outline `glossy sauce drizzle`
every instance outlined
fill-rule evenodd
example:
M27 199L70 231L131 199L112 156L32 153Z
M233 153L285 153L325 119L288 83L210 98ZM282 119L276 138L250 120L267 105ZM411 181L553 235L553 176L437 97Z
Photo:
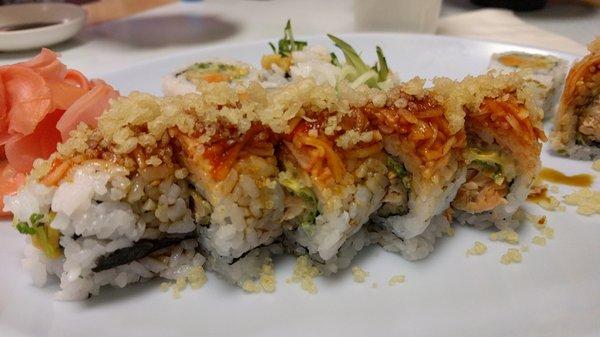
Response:
M565 185L581 187L588 187L592 185L594 179L592 175L586 174L581 174L570 176L568 176L556 170L549 168L544 167L540 172L539 177L541 179L551 182Z

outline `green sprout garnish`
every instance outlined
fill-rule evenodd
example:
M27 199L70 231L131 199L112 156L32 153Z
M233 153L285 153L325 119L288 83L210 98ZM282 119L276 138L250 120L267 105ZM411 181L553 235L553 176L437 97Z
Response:
M289 18L284 29L284 37L278 41L278 46L276 47L273 43L269 43L269 45L273 51L274 54L278 54L283 57L290 56L292 52L296 51L300 51L307 45L307 41L301 41L295 40L293 34L291 24Z
M333 53L330 53L331 60L331 64L337 67L340 67L340 63L338 58L337 58L336 54L332 52Z
M385 57L381 48L377 45L376 50L378 61L373 67L369 67L361 58L354 48L349 44L341 39L331 34L326 34L343 53L347 64L355 69L356 73L353 79L354 80L361 78L368 87L377 87L378 83L386 81L390 72Z
M44 252L47 257L52 259L60 257L62 254L62 250L59 244L60 233L55 229L52 228L48 225L53 221L55 214L51 212L48 217L40 213L32 213L29 218L29 223L26 221L20 221L16 220L16 229L22 234L31 235L33 245Z

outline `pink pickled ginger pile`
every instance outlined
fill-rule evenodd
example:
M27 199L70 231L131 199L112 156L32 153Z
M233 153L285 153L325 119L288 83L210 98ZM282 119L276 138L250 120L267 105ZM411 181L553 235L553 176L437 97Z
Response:
M109 106L109 100L118 97L118 92L101 80L89 80L79 71L69 69L59 61L57 54L48 49L42 49L40 54L28 61L0 67L0 215L9 215L3 212L3 197L16 192L25 180L25 176L32 168L34 160L38 158L47 159L56 149L57 143L67 139L70 131L76 128L81 121L96 128L98 116Z

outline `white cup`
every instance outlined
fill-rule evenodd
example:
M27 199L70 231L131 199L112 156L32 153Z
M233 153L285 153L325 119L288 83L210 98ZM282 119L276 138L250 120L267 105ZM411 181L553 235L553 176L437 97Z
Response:
M356 29L359 31L396 31L426 33L434 33L436 29L441 8L442 0L354 0L354 13Z

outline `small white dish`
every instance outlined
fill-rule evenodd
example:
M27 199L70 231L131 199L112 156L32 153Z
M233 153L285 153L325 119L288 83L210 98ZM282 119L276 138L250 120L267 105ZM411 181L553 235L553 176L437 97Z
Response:
M0 7L0 51L16 51L50 46L68 39L77 34L84 26L86 19L86 13L84 9L77 5L57 3L40 3L38 4L22 4L3 6Z

